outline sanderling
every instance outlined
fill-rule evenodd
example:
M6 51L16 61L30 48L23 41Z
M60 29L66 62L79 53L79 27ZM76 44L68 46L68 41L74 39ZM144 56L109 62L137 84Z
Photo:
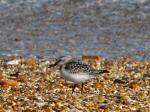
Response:
M65 79L74 83L74 85L72 89L72 93L73 93L76 86L80 83L82 83L81 94L83 90L84 83L88 80L95 77L96 75L104 73L108 73L108 70L99 70L93 69L90 65L86 64L82 60L74 58L70 56L63 56L59 58L58 58L57 62L54 65L54 66L57 65L59 66L60 73L61 73L60 75Z

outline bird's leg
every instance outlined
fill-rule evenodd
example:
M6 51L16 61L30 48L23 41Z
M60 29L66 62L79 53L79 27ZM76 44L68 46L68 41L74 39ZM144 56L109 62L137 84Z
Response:
M74 84L72 88L72 94L73 94L75 89L77 85L78 84Z
M81 91L81 95L83 92L84 83L82 83Z

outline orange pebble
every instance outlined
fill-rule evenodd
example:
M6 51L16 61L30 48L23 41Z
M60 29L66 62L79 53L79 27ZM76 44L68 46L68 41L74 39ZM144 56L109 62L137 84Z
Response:
M0 80L3 79L3 76L1 72L0 73Z
M104 75L104 79L107 80L111 79L110 78L110 76L111 75L108 74Z
M102 58L103 57L99 56L95 55L97 56L82 56L81 59L84 60L93 60L98 61L102 59Z
M94 85L96 90L98 90L102 88L103 87L102 84L101 84L98 82Z
M5 86L16 86L17 85L17 81L13 80L1 80L0 83L0 85Z
M134 83L130 83L129 86L129 88L137 90L138 88L139 90L139 85L138 84L133 82Z

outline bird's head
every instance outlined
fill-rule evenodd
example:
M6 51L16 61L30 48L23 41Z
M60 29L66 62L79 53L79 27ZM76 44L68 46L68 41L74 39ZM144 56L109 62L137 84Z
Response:
M49 67L60 66L61 66L73 58L70 56L60 56L56 61L55 63L49 66Z
M64 64L73 58L72 56L62 56L58 58L58 63L57 61L58 65L63 65Z

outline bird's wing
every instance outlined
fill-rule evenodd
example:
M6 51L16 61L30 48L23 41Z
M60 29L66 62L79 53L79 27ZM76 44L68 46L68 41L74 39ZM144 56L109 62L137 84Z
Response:
M83 62L79 60L70 60L72 61L67 62L65 66L65 69L70 71L72 73L89 73L91 71L91 67Z

